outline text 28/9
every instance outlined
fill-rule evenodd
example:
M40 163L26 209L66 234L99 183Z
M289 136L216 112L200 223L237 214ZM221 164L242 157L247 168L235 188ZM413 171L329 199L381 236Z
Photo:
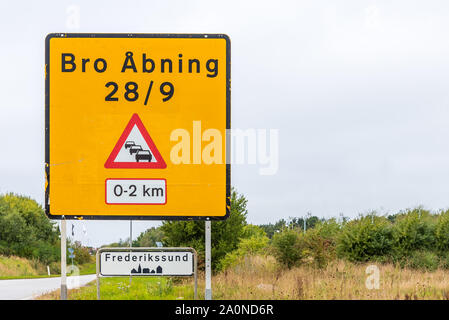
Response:
M126 101L133 102L138 100L141 95L139 88L139 85L135 82L130 81L125 84L124 87L123 97ZM164 82L159 85L160 98L161 97L163 102L166 102L172 98L175 90L174 85L170 82ZM105 97L105 101L119 101L120 97L119 90L119 86L116 82L110 81L105 84L105 88L111 88L109 93ZM144 92L145 96L143 104L147 105L154 85L154 81L150 81L148 85L144 87Z

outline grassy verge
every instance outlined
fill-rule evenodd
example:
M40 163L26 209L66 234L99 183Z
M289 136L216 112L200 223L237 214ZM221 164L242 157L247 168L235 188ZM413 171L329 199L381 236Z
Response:
M449 300L449 273L445 270L439 269L432 272L399 267L389 264L356 264L341 260L335 261L321 269L308 265L287 269L280 268L273 257L267 256L247 257L244 262L214 276L212 282L214 299L247 300L261 299L306 300L327 300L344 299L367 300L383 299L387 300L404 299L444 299ZM186 299L193 299L193 279L187 278L182 280L167 278L133 278L130 287L128 278L101 278L101 298L105 300ZM88 286L69 292L69 299L76 300L89 300L96 299L96 285L93 281ZM379 288L369 289L366 284L372 274L373 266L378 268L379 282ZM199 299L204 299L204 275L199 275L198 291ZM59 292L54 292L39 299L59 299Z
M384 299L388 300L401 299L449 299L449 275L447 271L441 269L431 272L397 267L390 264L376 264L372 263L356 264L345 261L334 261L326 267L321 269L306 265L290 269L280 269L273 257L265 257L257 256L246 259L245 263L229 269L225 272L219 274L213 278L214 299L262 299L313 300L348 299L367 300ZM369 289L366 284L372 277L373 265L379 272L379 289Z
M35 261L13 256L10 257L0 256L0 280L17 279L25 279L42 278L49 277L47 271L47 266L39 261ZM95 263L89 263L78 266L80 271L80 275L95 274L96 272L96 267ZM60 277L59 270L58 273L51 274L50 277Z
M81 265L77 266L79 269L80 275L95 274L96 274L96 263L88 263Z
M103 278L100 280L101 288L101 300L158 300L193 299L193 279L187 279L165 278L159 277L153 278L135 277L131 279L131 285L129 277L120 277L116 278ZM68 300L96 300L96 282L94 281L84 287L77 289L69 290L68 295ZM36 298L39 300L57 300L61 297L59 290Z
M29 260L23 258L12 256L8 257L0 256L0 279L11 279L21 277L29 278L42 276L47 273L45 265L37 261Z

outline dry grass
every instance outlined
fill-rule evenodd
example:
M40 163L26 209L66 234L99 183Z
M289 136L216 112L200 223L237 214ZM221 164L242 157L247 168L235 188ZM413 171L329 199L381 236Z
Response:
M379 289L368 289L365 284L368 276L366 269L369 264L354 264L343 261L337 261L320 270L310 266L304 266L287 270L280 269L272 257L258 257L247 258L244 264L217 275L213 279L213 290L215 299L348 299L449 299L449 275L447 271L441 270L429 272L398 268L392 265L377 265L380 272Z
M193 283L191 280L183 281L181 279L174 284L173 278L167 277L134 277L130 284L129 277L119 277L117 278L101 278L101 300L158 300L193 299ZM87 285L77 289L68 290L68 300L94 300L97 298L96 291L96 282L92 281ZM60 289L35 298L38 300L60 300Z
M388 300L401 299L444 299L449 300L449 271L439 270L432 272L427 272L409 269L403 269L390 265L377 264L380 274L379 289L368 289L365 284L368 276L366 269L370 264L355 264L343 261L337 261L320 270L311 266L303 266L289 270L281 269L272 257L257 257L246 258L244 263L214 276L212 281L213 299L228 299L255 300L266 299L305 300L360 299L364 300L383 299ZM89 286L79 289L69 291L69 299L95 299L95 287L93 283ZM183 280L173 288L175 289L179 286L190 292L193 286L193 282L190 278ZM204 299L204 274L199 274L199 300ZM59 292L56 291L38 299L59 299ZM188 295L176 293L172 296L159 297L163 299L173 299L180 295L191 300ZM109 299L115 298L125 299L116 292L111 296L102 298ZM141 299L154 299L158 297L151 295L141 296ZM130 299L137 299L137 297L126 297Z
M6 277L29 276L34 276L47 273L46 269L44 265L36 261L32 261L27 259L13 256L8 257L0 256L0 277Z
M52 291L40 296L37 296L32 299L37 300L60 300L60 289L54 291ZM70 296L69 294L80 289L72 289L67 291L70 298Z

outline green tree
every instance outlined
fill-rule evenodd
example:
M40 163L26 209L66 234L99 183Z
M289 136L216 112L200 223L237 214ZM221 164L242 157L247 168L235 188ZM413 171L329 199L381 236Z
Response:
M244 228L246 224L247 208L247 201L245 197L232 189L230 203L230 215L227 220L217 221L212 221L211 225L212 267L215 271L220 261L227 253L236 249L240 239L244 236ZM182 247L192 247L196 249L198 253L200 268L204 263L205 233L205 225L204 221L164 221L161 227L164 237L163 241L165 246Z
M337 237L341 229L341 225L335 219L321 220L311 229L301 235L301 240L304 241L304 245L308 251L308 255L313 258L315 265L320 268L324 268L336 255L336 249Z
M424 210L421 208L416 208L412 210L408 210L397 215L393 227L393 248L395 255L400 256L410 255L413 251L422 249L427 250L434 249L436 243L435 232L435 228L437 224L437 219L431 215L429 211Z
M279 263L289 268L299 264L305 255L305 251L304 242L300 240L300 231L286 228L282 231L275 234L272 240L273 253Z
M439 250L444 251L446 252L449 248L449 210L440 213L436 227L435 233L436 239L436 246Z
M160 227L153 227L149 229L148 229L140 234L137 239L133 242L133 246L140 247L156 247L156 242L162 242L164 237L164 234Z
M54 223L47 218L41 206L35 201L27 197L11 194L0 195L0 254L9 255L15 255L27 258L34 258L46 263L58 260L60 255L58 250L56 250L59 233Z
M269 240L265 233L262 229L257 230L258 229L251 228L251 232L249 233L249 237L242 238L239 243L236 250L228 253L220 260L218 270L225 270L230 267L242 263L245 257L250 256L259 255L263 255L267 254L268 250L268 246ZM260 230L263 232L258 232Z
M280 220L273 224L271 223L267 224L263 224L258 227L260 227L264 230L268 237L269 239L270 237L271 240L275 233L282 231L287 225L286 221L283 219Z
M391 223L387 218L375 216L374 212L370 214L344 224L342 230L338 236L337 246L337 250L340 256L346 258L351 261L367 261L371 259L376 259L390 254L392 243L392 236Z
M290 218L289 220L288 227L292 229L297 229L304 230L304 218L300 218L296 217L294 218ZM320 220L317 216L311 216L307 218L306 219L306 230L314 228L317 223L321 221Z
M244 226L243 234L243 238L260 237L265 237L267 236L265 231L264 230L264 229L259 226L251 224L248 224Z
M122 239L120 238L118 242L111 243L109 244L103 245L100 247L129 247L129 236L128 238ZM133 244L134 246L134 241Z
M73 243L68 243L68 247L70 247L74 249L74 256L75 254L74 262L79 265L91 262L93 261L93 257L91 256L88 248L82 245L80 241L76 241ZM67 261L71 261L69 257ZM67 256L68 258L68 253Z

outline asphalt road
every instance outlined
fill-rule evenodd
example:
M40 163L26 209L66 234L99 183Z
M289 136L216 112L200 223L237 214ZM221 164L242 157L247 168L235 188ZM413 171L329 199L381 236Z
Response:
M5 280L0 280L0 300L30 300L37 296L56 290L60 288L61 281L61 277L55 277L53 278L21 279ZM67 285L68 289L76 288L84 285L96 279L96 274L91 275L73 276L67 278Z

